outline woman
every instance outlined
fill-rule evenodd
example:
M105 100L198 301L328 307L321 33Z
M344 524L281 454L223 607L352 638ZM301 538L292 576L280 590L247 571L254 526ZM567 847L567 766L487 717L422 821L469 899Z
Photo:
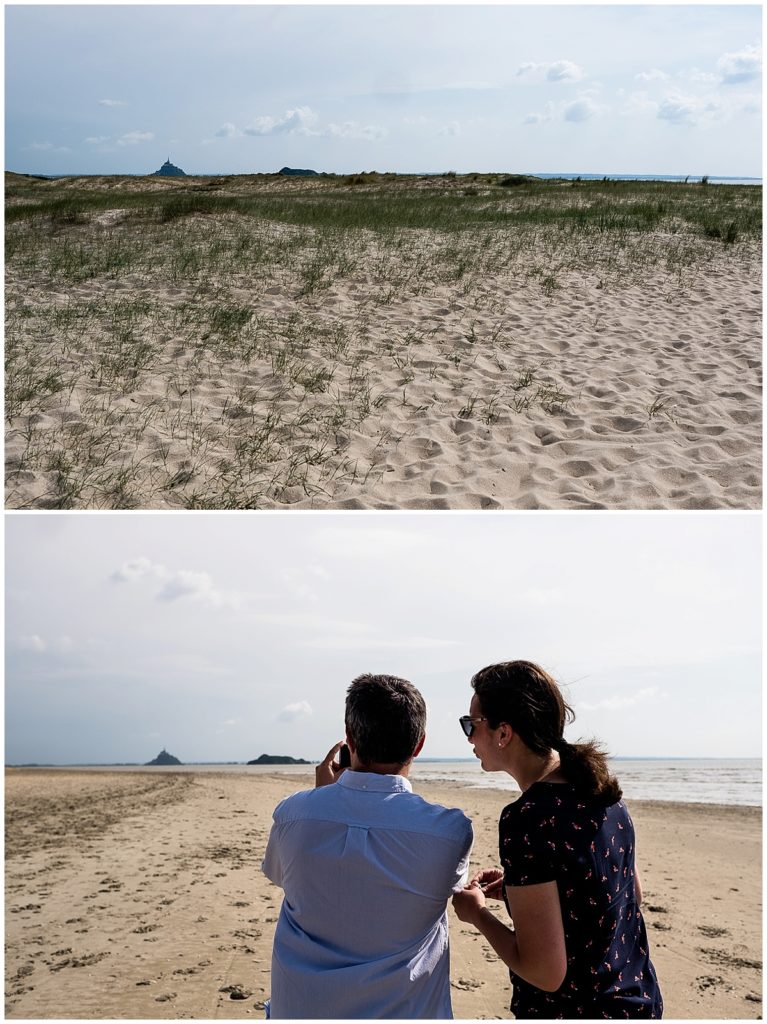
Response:
M634 829L617 780L610 775L605 755L594 743L569 744L563 737L564 725L575 717L554 680L537 665L520 660L487 667L473 676L470 712L460 723L485 771L506 771L516 780L522 795L502 811L499 827L501 869L482 870L453 901L458 918L477 927L510 969L513 991L511 1009L516 1018L661 1018L663 1006L640 909L641 889L635 864ZM504 898L514 926L510 929L485 907L486 897Z

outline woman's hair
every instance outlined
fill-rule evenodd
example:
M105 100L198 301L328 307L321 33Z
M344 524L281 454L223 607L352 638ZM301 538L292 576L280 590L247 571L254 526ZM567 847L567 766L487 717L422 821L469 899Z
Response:
M618 780L609 773L606 752L594 741L572 744L563 739L564 726L575 719L574 712L564 699L559 687L552 677L536 664L521 659L489 666L477 672L470 682L479 700L482 712L492 729L504 722L510 725L530 750L543 756L553 749L559 753L562 773L580 791L608 805L618 802L622 794Z
M409 681L394 676L364 674L355 679L348 688L346 700L345 725L349 736L355 746L357 756L363 764L405 764L412 759L415 749L426 731L426 707L422 695Z

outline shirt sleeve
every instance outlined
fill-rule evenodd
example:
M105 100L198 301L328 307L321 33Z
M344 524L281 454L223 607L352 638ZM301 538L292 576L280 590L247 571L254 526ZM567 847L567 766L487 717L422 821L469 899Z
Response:
M556 879L555 861L556 847L556 822L554 817L549 816L531 800L520 805L512 804L502 813L499 825L500 858L504 873L504 884L508 886L521 886L544 883Z
M280 827L277 821L277 812L279 809L280 804L275 811L273 823L267 844L266 850L262 864L262 870L268 879L278 886L282 886L283 873L280 855L280 844L279 839Z
M466 827L461 857L457 866L455 881L451 891L453 893L460 892L465 887L469 874L470 856L473 845L473 828L469 820L465 818Z

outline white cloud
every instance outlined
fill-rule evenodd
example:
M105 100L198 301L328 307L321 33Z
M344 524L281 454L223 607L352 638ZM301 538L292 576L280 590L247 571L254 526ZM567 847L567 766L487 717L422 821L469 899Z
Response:
M726 53L717 61L717 70L724 84L736 84L755 81L761 76L762 64L761 49L754 46L749 46L735 53Z
M584 72L581 67L570 61L562 60L548 63L536 63L528 62L520 65L516 73L517 77L529 78L540 81L545 80L552 82L573 82L580 81L584 76Z
M529 113L524 119L524 124L540 124L548 122L552 120L554 116L554 104L548 103L543 111Z
M156 600L166 603L171 603L184 598L215 608L227 607L238 608L243 604L243 596L232 591L224 591L216 587L211 576L207 572L183 569L172 571L163 565L155 563L145 557L140 557L125 563L109 577L114 582L135 583L148 578L162 584L156 595Z
M692 68L678 72L677 78L684 82L696 85L712 86L720 81L719 77L715 74L701 70L697 68Z
M103 99L98 101L99 105L107 107L114 108L124 107L128 106L127 102L121 100L107 99Z
M243 129L244 134L250 136L262 136L286 134L311 135L316 134L313 128L317 121L317 115L307 106L286 111L282 118L274 118L270 116L263 116L255 118L251 124Z
M93 136L87 137L84 141L88 144L95 145L102 144L110 141L111 137L109 136Z
M762 98L760 94L750 94L742 98L740 105L738 109L744 113L753 114L759 114L762 109Z
M134 582L149 575L153 575L159 578L165 578L168 573L164 566L152 563L150 559L143 556L124 562L121 567L111 574L111 579L116 582Z
M591 711L598 710L620 710L650 701L665 699L666 695L659 687L646 687L633 694L605 698L594 703L584 702L579 702L578 707L583 710Z
M668 74L658 69L651 69L650 71L638 73L635 77L636 80L642 82L661 82L668 81L670 77Z
M579 66L569 61L564 60L555 62L549 66L546 72L547 81L562 82L578 81L583 78L584 72Z
M242 137L243 133L234 124L227 122L222 125L215 133L215 138L237 138Z
M696 125L719 114L721 110L720 104L715 99L707 99L695 96L677 94L669 94L660 104L658 108L658 118L676 124Z
M456 137L461 135L461 128L460 123L456 121L452 121L439 129L437 133L439 136Z
M223 603L223 595L215 589L212 578L208 573L189 570L179 570L169 578L158 594L157 599L164 602L171 602L186 597L217 607Z
M311 717L313 714L313 710L310 704L306 700L285 705L276 716L276 720L280 722L293 722L297 720Z
M22 148L28 150L42 152L58 152L62 153L71 151L69 147L59 146L49 141L43 142L34 142Z
M557 104L549 102L542 111L532 112L525 116L523 123L530 125L541 124L555 120L573 123L582 123L605 112L607 108L599 104L593 98L596 94L594 89L581 94L577 99Z
M357 139L376 141L384 138L388 133L386 129L377 125L364 125L354 121L339 123L330 123L324 127L320 125L318 116L309 106L302 106L288 111L280 118L269 116L256 117L252 123L241 130L231 123L225 123L216 133L217 138L236 138L244 136L259 137L279 135L292 135L341 139Z
M22 650L37 653L41 653L47 650L48 645L43 638L36 634L32 634L19 637L16 645Z
M588 98L582 98L566 105L563 109L563 119L568 122L577 123L583 122L592 118L599 112L599 108Z
M327 129L314 132L311 134L324 135L334 138L342 138L361 139L371 141L377 141L383 139L388 133L383 127L372 125L361 125L356 122L346 122L340 125L333 123L328 124Z
M155 137L153 133L145 131L133 131L123 135L117 139L117 145L124 146L135 145L144 142L151 141Z

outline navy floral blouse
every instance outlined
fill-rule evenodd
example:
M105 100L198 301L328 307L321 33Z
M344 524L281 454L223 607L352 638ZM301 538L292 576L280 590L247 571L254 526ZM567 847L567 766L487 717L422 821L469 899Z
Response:
M556 881L562 910L568 966L563 985L552 994L535 987L510 972L513 986L511 1009L516 1018L661 1018L664 1005L651 959L644 921L636 901L634 883L634 828L628 811L622 800L608 807L579 795L571 784L538 782L503 810L499 823L500 852L505 884L511 887Z

